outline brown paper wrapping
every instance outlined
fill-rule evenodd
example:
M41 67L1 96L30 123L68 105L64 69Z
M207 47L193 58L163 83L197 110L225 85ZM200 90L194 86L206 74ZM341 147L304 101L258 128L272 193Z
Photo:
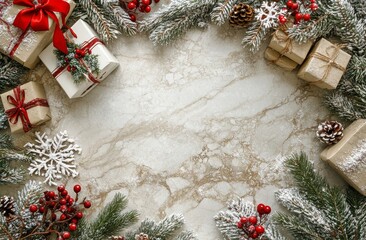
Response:
M39 61L38 56L43 49L52 42L53 34L56 25L53 20L49 17L50 31L40 31L36 32L32 30L28 30L22 42L17 49L12 57L12 58L26 67L31 69L35 67ZM19 11L25 8L24 6L15 5L11 5L0 10L0 19L3 19L0 22L0 29L2 29L0 35L0 51L4 54L9 56L9 54L12 49L22 33L22 30L12 25L12 23ZM75 7L75 3L71 0L66 0L70 5L70 10L68 15L66 19L70 16L72 12ZM60 19L60 14L56 12L56 16ZM60 25L62 26L61 20ZM6 3L9 1L5 1Z
M274 50L270 48L267 48L265 51L265 58L270 61L274 63L287 71L291 71L296 68L298 64L290 59L284 56L281 56L281 54Z
M27 110L28 115L31 123L34 127L35 126L39 125L51 119L50 107L39 106L35 106ZM25 91L25 103L26 103L36 98L46 99L46 95L43 86L40 84L32 81L20 86L20 88ZM8 95L14 96L13 90L11 90L2 94L1 93L1 98L5 111L14 107L14 105L10 104L7 100ZM23 132L23 127L22 123L19 118L17 124L13 124L9 122L10 128L12 133L16 133Z
M343 178L346 181L359 192L365 196L366 196L366 119L359 119L354 122L348 127L344 131L344 136L340 142L333 146L327 148L322 152L320 156L322 160L327 161Z
M315 85L321 88L332 89L336 88L346 68L351 57L350 55L343 51L337 46L323 38L317 42L306 61L300 69L298 73L298 77L305 80L310 82ZM332 58L334 58L332 63Z
M308 41L305 43L301 44L295 41L290 39L286 33L281 30L276 30L269 44L269 47L273 49L297 63L302 64L305 59L311 48L313 43L312 41Z

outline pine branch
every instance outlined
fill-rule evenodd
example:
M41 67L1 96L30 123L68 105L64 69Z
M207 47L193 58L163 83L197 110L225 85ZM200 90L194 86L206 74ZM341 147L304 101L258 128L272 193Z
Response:
M248 47L251 52L257 52L259 49L262 42L266 36L269 30L269 29L263 27L259 21L254 21L250 26L247 31L245 36L242 41L242 45L243 43L244 47Z
M363 196L357 192L352 188L349 188L347 192L347 201L350 206L351 206L351 210L354 216L357 223L356 230L356 239L366 239L366 197Z
M137 24L131 20L129 15L125 10L121 8L118 2L119 1L115 2L110 2L106 3L106 5L110 13L110 20L116 24L121 32L129 36L135 35L137 32Z
M126 208L127 202L126 197L120 194L116 194L111 202L100 212L95 220L90 223L85 223L84 227L79 229L76 235L78 240L91 240L89 239L98 240L104 240L111 236L116 235L116 234L137 221L137 217L138 215L136 211L130 211L123 213L121 212Z
M197 239L192 232L188 231L184 231L175 238L173 239L178 240L197 240Z
M0 129L5 129L7 128L7 124L8 120L7 116L3 110L0 110Z
M234 6L238 1L239 0L226 0L218 3L217 5L212 11L210 15L211 15L211 21L219 26L223 24L229 19L230 15L231 12Z
M18 193L17 205L19 208L19 210L23 210L28 209L29 205L36 203L42 194L43 193L43 189L41 185L35 181L29 181L29 182L25 184L24 188L20 191Z
M79 3L81 8L86 12L87 16L85 20L89 22L93 26L100 36L103 41L107 42L113 39L116 39L117 37L120 33L118 30L118 26L106 17L110 14L106 9L104 6L97 3L97 0L78 0L78 4Z
M187 32L190 28L201 25L209 21L209 15L216 3L216 0L203 0L199 1L193 0L173 0L169 5L163 7L147 19L141 22L140 31L146 31L150 33L150 38L155 45L166 45L175 40Z
M273 223L267 225L266 230L264 234L264 239L273 240L286 240L286 239L278 230Z
M26 72L25 68L18 63L4 55L0 53L0 91L3 92L3 91L11 89L20 84L19 78Z

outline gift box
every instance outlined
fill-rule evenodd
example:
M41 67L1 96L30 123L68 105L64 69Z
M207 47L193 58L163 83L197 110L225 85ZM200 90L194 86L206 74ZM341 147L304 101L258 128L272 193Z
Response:
M310 50L312 46L313 42L309 40L305 43L301 44L290 38L289 37L286 32L285 32L281 30L276 30L274 33L272 38L269 44L269 47L275 50L280 54L285 56L292 60L298 64L302 64Z
M51 42L57 25L53 18L57 19L61 27L62 25L61 14L55 10L55 16L49 17L46 13L42 20L47 24L39 28L43 30L36 31L35 31L26 26L27 22L22 17L21 11L25 9L30 9L32 8L19 5L16 5L18 1L6 0L0 4L0 52L12 58L26 67L31 69L35 67L39 61L38 54ZM52 0L45 3L53 2L53 5L58 4L55 9L64 4L59 4L59 2L68 3L70 7L65 19L67 19L70 15L76 4L71 0ZM19 23L25 27L27 27L25 31L18 27L14 26L15 19L19 16ZM29 1L29 4L37 4L30 0L25 0L22 2ZM48 31L42 29L48 26ZM35 9L33 13L37 14ZM33 20L29 18L30 23ZM30 12L28 12L28 17L29 17Z
M366 119L359 119L354 122L348 127L344 131L344 137L336 144L332 146L325 149L321 154L321 159L328 162L344 179L346 181L359 192L365 196L366 196Z
M70 99L84 96L103 80L115 69L119 66L119 62L99 39L96 33L88 24L81 20L78 20L72 27L78 38L73 37L69 31L66 32L67 37L71 42L81 47L77 51L83 52L88 51L89 53L97 56L97 60L99 64L99 74L96 74L89 71L85 76L85 80L83 81L76 82L72 75L68 66L61 66L61 65L55 53L55 49L51 44L40 54L40 58L45 65L51 72ZM77 60L84 63L82 57Z
M323 38L319 41L317 43L309 55L306 61L299 70L298 75L299 78L306 80L319 87L329 89L335 89L345 71L351 56L345 52L341 50L339 46L335 45Z
M290 59L282 55L276 51L270 48L267 48L265 51L265 58L270 61L274 63L287 71L291 71L296 68L298 64Z
M28 132L32 127L39 125L51 119L50 110L46 99L46 95L44 89L42 85L31 81L12 90L1 94L1 98L6 114L7 114L10 127L12 133L24 132Z

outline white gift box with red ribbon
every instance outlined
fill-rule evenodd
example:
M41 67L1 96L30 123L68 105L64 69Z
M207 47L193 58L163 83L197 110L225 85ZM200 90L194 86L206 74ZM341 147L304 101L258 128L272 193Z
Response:
M75 83L71 73L65 68L60 67L56 56L54 52L55 49L51 43L39 56L41 60L56 79L68 96L70 98L76 98L85 96L90 91L102 81L115 69L120 65L116 58L99 39L96 32L86 23L82 20L78 20L71 28L77 34L77 38L73 37L69 31L65 32L67 38L75 44L79 44L83 47L87 46L91 53L97 56L100 70L98 75L86 75L86 80L78 83Z

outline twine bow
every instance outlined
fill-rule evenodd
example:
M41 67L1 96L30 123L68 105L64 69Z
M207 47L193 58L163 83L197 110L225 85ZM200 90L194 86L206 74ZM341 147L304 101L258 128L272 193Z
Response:
M345 67L337 63L336 60L340 53L341 49L342 47L343 49L343 45L332 45L327 48L327 50L330 48L334 48L335 50L331 56L330 57L326 55L322 54L318 52L313 52L315 53L310 54L310 57L313 57L323 61L327 63L322 67L326 66L327 68L323 75L323 77L318 81L324 81L328 76L333 66L334 67L344 72L346 69Z
M9 122L16 125L20 117L20 119L22 123L24 132L28 132L32 127L28 114L27 110L34 107L39 106L49 107L47 100L46 99L36 98L26 103L25 102L25 90L20 89L20 86L19 86L14 89L13 88L14 97L10 95L7 96L7 100L10 104L16 106L12 108L7 110L6 113L9 119Z
M293 39L290 38L287 32L287 28L282 28L284 29L279 29L283 32L283 36L282 33L281 35L279 30L275 31L273 34L275 38L282 42L285 42L285 46L283 50L280 53L280 57L287 53L288 53L292 52L293 44Z
M66 40L61 30L59 22L55 13L56 12L60 13L62 22L63 25L70 29L71 33L76 36L74 32L70 28L66 26L65 19L70 10L70 6L68 2L61 0L14 0L13 2L14 4L27 7L19 12L16 17L14 21L13 25L22 29L24 33L30 28L35 31L45 31L49 30L49 25L48 16L55 22L56 26L53 36L53 43L55 47L61 51L66 54L68 53L66 42Z

